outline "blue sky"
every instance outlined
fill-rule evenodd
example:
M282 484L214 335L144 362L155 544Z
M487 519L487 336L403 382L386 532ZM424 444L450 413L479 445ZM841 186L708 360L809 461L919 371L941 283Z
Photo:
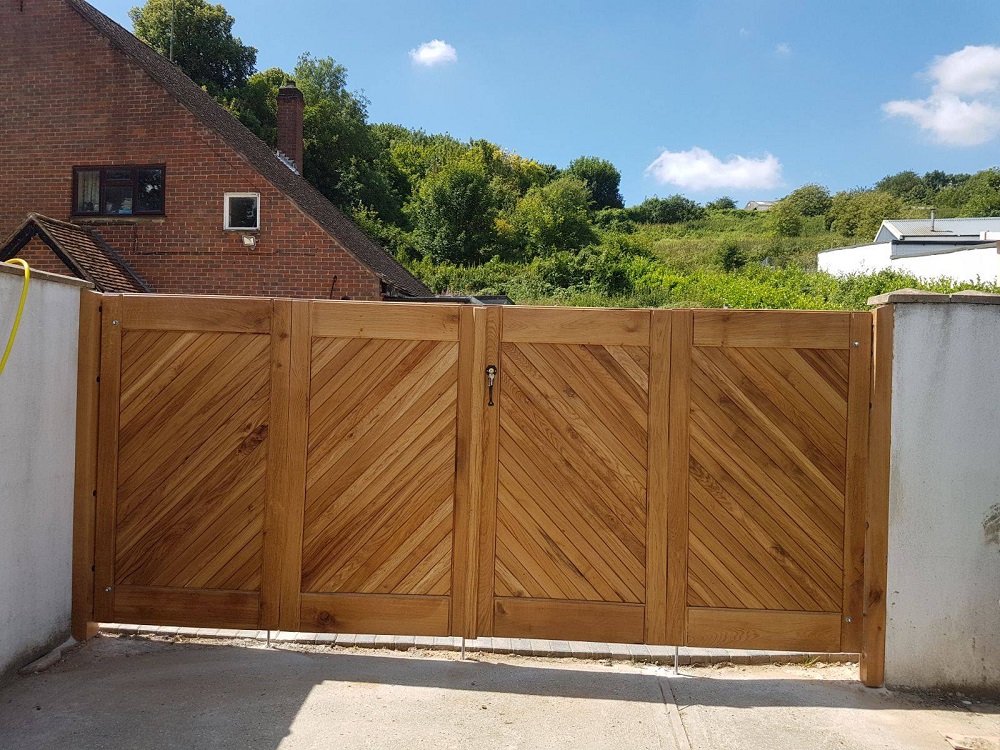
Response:
M529 158L562 166L580 154L608 158L622 171L622 191L628 203L679 192L704 202L726 193L740 200L778 198L801 184L818 181L834 190L870 185L886 174L904 170L973 171L1000 164L1000 46L1000 7L995 0L820 1L760 0L677 0L670 2L556 2L513 0L503 3L352 0L222 0L237 20L236 33L259 50L258 67L292 68L300 52L333 57L349 70L349 86L368 96L372 122L388 121L463 138L484 137ZM136 0L92 0L100 9L131 29L126 13ZM448 46L434 45L420 63L410 52L437 39Z

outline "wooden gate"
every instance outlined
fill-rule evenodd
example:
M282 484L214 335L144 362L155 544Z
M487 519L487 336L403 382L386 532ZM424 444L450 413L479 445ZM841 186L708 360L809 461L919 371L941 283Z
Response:
M94 575L77 574L77 619L218 627L396 634L513 636L699 646L861 652L866 616L865 541L872 353L871 313L689 310L600 310L107 295L102 302L96 512L86 491L94 467L78 466L80 567L93 549Z

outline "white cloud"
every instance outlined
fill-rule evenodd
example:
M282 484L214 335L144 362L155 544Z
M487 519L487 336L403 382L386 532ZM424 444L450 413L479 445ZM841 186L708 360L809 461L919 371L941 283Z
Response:
M926 99L896 100L883 104L883 110L888 116L908 118L942 144L958 146L973 146L985 143L1000 135L1000 46L968 46L947 56L937 56L924 74L933 84L930 94Z
M789 44L785 42L781 42L775 46L775 53L780 56L786 56L791 54L792 50Z
M775 156L768 154L759 159L735 155L723 161L705 149L695 147L687 151L675 152L664 150L646 169L659 183L675 185L688 190L699 191L714 189L770 189L778 186L782 179L782 166Z
M416 64L429 67L444 64L457 62L458 56L455 48L442 40L436 39L419 46L409 52L411 60Z
M739 36L743 38L749 37L750 36L750 32L748 29L744 28L740 28L739 32Z

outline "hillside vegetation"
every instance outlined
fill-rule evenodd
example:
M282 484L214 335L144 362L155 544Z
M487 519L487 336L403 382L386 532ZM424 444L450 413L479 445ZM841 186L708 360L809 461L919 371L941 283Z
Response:
M807 185L794 190L767 213L741 212L727 196L702 206L682 195L649 198L626 208L619 191L620 174L613 164L597 156L582 156L563 167L537 162L482 139L465 141L395 125L369 123L367 100L347 88L347 70L334 60L303 54L292 72L275 68L256 72L256 49L232 36L233 19L222 6L199 0L150 0L130 13L137 35L164 54L169 43L171 10L176 9L175 59L178 65L270 146L275 146L277 89L293 78L305 97L305 178L369 232L436 293L508 295L520 303L607 306L669 306L763 308L861 309L871 295L907 286L946 292L968 287L996 292L994 286L921 279L890 272L861 277L838 278L815 271L818 250L871 241L882 219L928 216L932 204L942 217L1000 215L1000 169L986 169L975 174L901 172L884 178L873 187L831 193L821 185Z

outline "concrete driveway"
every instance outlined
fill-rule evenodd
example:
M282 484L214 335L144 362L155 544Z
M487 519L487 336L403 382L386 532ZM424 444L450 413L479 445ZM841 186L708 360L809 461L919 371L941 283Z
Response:
M266 650L252 643L229 645L102 636L75 650L47 672L22 678L0 691L0 749L19 750L126 748L137 750L220 748L302 750L317 748L525 748L621 749L864 748L949 750L957 746L992 749L1000 730L1000 709L997 705L866 690L851 667L759 666L686 669L680 678L659 667L493 655L463 662L451 653L358 652L315 646L286 646Z

